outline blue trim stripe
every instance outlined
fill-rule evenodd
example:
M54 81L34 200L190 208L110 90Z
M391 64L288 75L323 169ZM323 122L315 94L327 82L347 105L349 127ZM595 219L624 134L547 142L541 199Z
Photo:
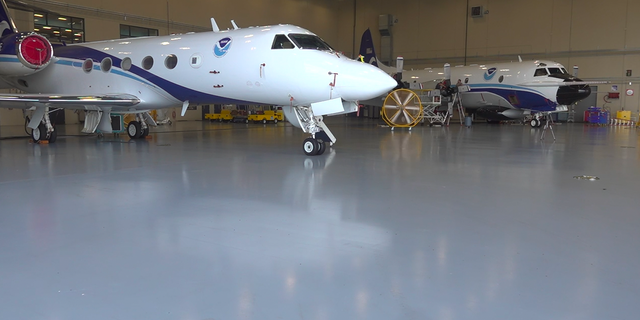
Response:
M17 57L0 57L0 62L20 62Z
M503 98L510 103L514 94L517 98L518 104L513 106L520 109L527 109L535 111L553 111L556 109L557 103L546 98L541 92L527 88L524 88L519 86L496 84L487 85L483 84L473 84L475 85L470 85L470 87L497 95Z
M56 64L65 65L69 66L73 66L73 61L63 60L59 60L54 63Z
M137 66L133 65L130 70L116 73L112 68L112 73L122 76L127 76L129 78L157 88L166 92L179 101L189 101L196 104L214 103L247 104L261 104L256 102L232 99L214 95L184 87L161 77ZM54 55L59 58L78 60L82 60L91 59L98 62L108 57L112 60L114 68L121 68L122 59L95 49L77 45L73 46L64 46L55 48ZM126 75L132 74L138 77L130 76Z

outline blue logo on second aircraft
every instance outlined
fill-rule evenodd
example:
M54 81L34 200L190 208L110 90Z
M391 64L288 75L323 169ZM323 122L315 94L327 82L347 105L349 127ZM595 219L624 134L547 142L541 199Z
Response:
M221 57L225 55L228 51L231 45L232 39L228 37L225 37L217 42L214 47L214 55L217 57Z
M484 79L488 81L489 80L490 80L495 76L497 68L491 68L487 70L484 75Z

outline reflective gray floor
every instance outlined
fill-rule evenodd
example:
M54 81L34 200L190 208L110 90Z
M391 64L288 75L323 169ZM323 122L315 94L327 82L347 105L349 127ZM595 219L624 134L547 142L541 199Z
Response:
M0 140L0 319L155 319L205 320L261 319L637 319L640 312L640 219L638 195L640 172L638 130L626 128L586 127L580 124L556 126L557 142L539 140L540 130L511 125L438 128L417 127L411 132L378 127L372 122L338 117L327 122L339 140L334 149L317 158L302 155L302 132L289 126L229 124L190 122L156 129L150 140L132 141L126 139L67 136L52 145L32 145L25 139ZM599 181L575 180L576 175L598 175ZM71 132L78 128L59 128Z

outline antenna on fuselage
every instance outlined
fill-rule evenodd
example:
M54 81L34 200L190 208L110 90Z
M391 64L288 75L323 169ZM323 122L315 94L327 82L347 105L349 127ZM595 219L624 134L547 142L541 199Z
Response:
M211 18L211 23L213 32L218 32L220 31L218 26L214 18Z
M234 28L234 30L240 29L239 28L233 19L232 21L231 19L231 23Z
M396 60L396 80L399 82L403 81L402 80L402 76L403 70L404 59L402 56L398 56Z

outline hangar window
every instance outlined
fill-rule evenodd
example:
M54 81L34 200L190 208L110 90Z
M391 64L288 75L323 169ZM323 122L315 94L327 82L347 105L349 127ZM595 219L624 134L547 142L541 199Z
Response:
M129 57L125 57L122 61L121 64L121 68L126 71L130 70L130 69L132 66L132 62L130 58Z
M312 49L324 51L334 51L332 47L331 47L319 37L314 35L304 34L289 34L289 36L295 44L299 47L303 49Z
M150 56L146 56L142 61L142 66L145 70L149 70L153 67L154 61L152 57Z
M178 60L176 55L170 54L172 55L168 55L165 59L165 64L166 68L170 69L174 69L177 65Z
M120 39L127 38L139 37L154 36L158 36L158 29L153 29L134 26L120 24Z
M548 75L547 70L544 68L538 68L540 69L536 69L534 76L535 77L541 76L545 76Z
M75 43L84 42L84 19L68 16L61 15L51 12L35 11L33 12L34 24L34 31L47 37L52 42L63 43Z
M105 73L110 71L112 66L112 62L111 58L107 57L103 59L100 66L102 71L105 72Z
M93 68L93 60L91 59L86 59L83 63L82 67L85 72L90 73Z
M272 45L272 49L291 49L295 48L294 44L284 35L283 34L279 34L275 36L274 41Z

